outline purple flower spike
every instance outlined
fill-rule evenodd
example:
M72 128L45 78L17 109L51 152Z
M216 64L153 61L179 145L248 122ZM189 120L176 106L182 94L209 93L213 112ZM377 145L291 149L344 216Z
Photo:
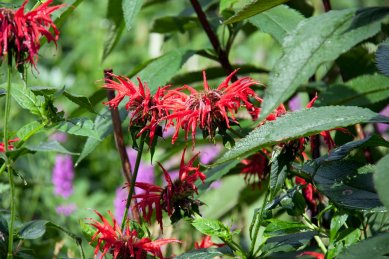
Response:
M53 169L52 180L54 187L54 191L55 195L60 196L64 198L68 198L73 192L73 187L74 169L72 159L70 155L57 155L56 157L55 164Z
M127 189L122 187L118 187L116 190L116 195L114 201L114 213L115 217L119 224L121 224L124 214L125 210L126 200L128 195L128 191Z

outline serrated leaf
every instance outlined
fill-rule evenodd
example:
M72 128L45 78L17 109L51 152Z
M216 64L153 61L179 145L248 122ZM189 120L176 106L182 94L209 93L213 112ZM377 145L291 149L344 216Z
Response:
M149 63L145 68L140 71L139 76L144 83L145 81L150 89L151 93L155 93L159 86L163 86L180 70L182 66L187 60L190 57L195 53L190 50L181 50L179 49L171 51Z
M235 146L224 154L221 158L217 160L215 164L223 163L235 159L240 160L249 155L253 154L262 147L270 146L279 143L298 138L317 134L323 131L341 127L345 127L359 123L378 122L384 122L389 123L389 118L385 117L373 112L369 109L349 106L332 106L330 107L323 107L307 109L290 113L278 118L274 121L268 122L252 131L245 137L237 141Z
M331 11L324 14L306 19L301 22L294 31L285 38L283 42L283 48L284 52L283 56L279 59L270 75L269 81L269 85L265 92L265 95L260 116L260 120L265 119L273 110L290 97L301 84L306 82L316 71L321 64L335 60L341 54L345 52L358 43L376 34L380 29L380 25L378 22L364 26L354 30L345 32L351 22L354 12L353 8L339 11Z
M295 10L285 5L280 5L269 10L249 18L249 22L260 29L262 31L269 34L277 41L278 41L281 45L285 37L285 36L296 28L298 23L304 19L304 16Z
M143 1L144 0L122 0L122 7L125 24L128 31L132 28L132 25L135 18L139 12L141 8Z
M379 259L387 258L387 254L389 253L389 245L388 247L389 239L389 233L385 233L361 241L348 247L339 254L336 258L341 259L349 259L372 258L381 258Z
M40 110L43 104L43 100L38 97L26 86L21 84L17 84L13 83L11 87L11 94L12 96L19 105L24 109L28 110L33 114L41 117L42 115Z
M389 98L389 78L382 75L377 74L375 75L366 75L355 78L349 81L342 85L334 85L329 87L324 91L320 95L318 104L319 106L340 105L358 106L365 107L372 104L382 101Z
M122 6L122 0L109 0L108 3L107 13L106 18L109 22L110 23L108 28L103 50L102 61L106 59L118 42L123 31L124 27L124 22Z
M88 97L75 95L70 93L66 91L64 91L63 94L66 98L83 108L84 108L93 113L96 113L93 106Z
M207 219L198 217L192 221L192 225L199 231L205 235L214 236L224 239L231 239L232 235L230 232L229 228L219 221L214 219Z
M40 131L43 127L41 123L37 121L32 121L32 122L25 125L21 128L18 130L16 134L19 139L23 140L31 134L34 134Z
M227 24L238 22L245 19L267 10L271 8L284 3L288 1L289 0L254 0L243 6L243 7L236 11L235 15L234 15L225 21L224 23Z
M324 163L318 168L314 176L313 181L318 190L329 198L334 203L339 206L349 209L361 211L377 211L381 212L385 210L382 205L374 188L373 181L373 175L374 167L361 165L355 161L349 160L338 160Z
M154 20L152 26L150 30L151 32L160 33L169 33L178 31L182 33L183 33L188 30L194 28L198 26L198 19L194 17L184 16L166 16L164 17L158 18Z
M74 119L60 122L54 127L58 130L69 134L90 137L98 139L100 138L95 128L93 121L92 121L88 119L82 118L80 119Z
M195 249L175 257L177 259L189 259L187 258L196 259L213 259L216 257L221 257L226 254L232 254L232 251L226 246L222 246L224 247L217 248L197 249Z
M378 21L382 19L387 15L389 14L389 7L385 7L384 6L380 7L367 7L359 9L358 9L352 22L349 28L347 29L350 30L355 29L368 24Z
M378 48L376 52L376 59L377 67L380 71L382 73L386 76L389 76L389 41L388 39L386 40L378 46Z
M374 183L380 199L388 210L389 208L389 188L388 190L389 182L389 155L387 155L378 161L378 162L376 166L376 171L374 175Z
M40 86L32 86L34 87L30 87L31 90L34 94L38 95L47 96L52 95L58 91L62 89L54 87Z
M309 230L309 228L305 225L301 223L295 222L284 221L277 219L271 219L266 221L269 223L266 227L264 231L264 236L267 237L276 236L294 233Z
M77 155L79 154L77 153L75 153L68 150L61 145L58 141L53 140L47 142L41 143L38 145L28 145L27 147L29 150L43 152L56 152L64 154Z

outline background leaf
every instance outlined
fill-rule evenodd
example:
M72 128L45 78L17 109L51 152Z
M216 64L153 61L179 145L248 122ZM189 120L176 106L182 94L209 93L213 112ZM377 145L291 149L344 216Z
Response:
M141 0L122 0L122 6L124 19L127 31L128 30L129 31L132 27L132 25L136 16L139 12L141 8L143 1Z
M389 76L389 41L388 39L386 40L380 44L376 53L376 57L377 67L385 76Z
M374 175L374 179L375 187L381 200L387 209L389 209L389 188L388 190L389 182L389 155L386 155L378 162L376 167L376 171Z
M77 155L78 155L78 153L74 153L70 151L65 148L57 141L52 140L54 141L50 141L42 143L41 143L38 145L28 145L27 147L29 150L43 152L56 152L64 154Z
M388 244L389 240L389 233L385 233L380 235L369 238L361 241L348 247L337 256L338 259L349 259L370 258L386 258L389 252L389 248Z
M353 18L354 10L349 10L333 11L317 16L312 17L301 22L297 28L284 40L283 44L284 54L278 61L270 75L269 82L269 86L266 90L260 118L261 121L268 116L277 106L288 99L301 84L306 82L315 72L319 65L333 60L346 51L363 40L375 35L380 29L379 23L370 24L351 31L345 32Z
M389 7L368 7L364 8L358 9L355 16L348 30L352 30L371 23L378 21L382 19L387 15L389 14Z

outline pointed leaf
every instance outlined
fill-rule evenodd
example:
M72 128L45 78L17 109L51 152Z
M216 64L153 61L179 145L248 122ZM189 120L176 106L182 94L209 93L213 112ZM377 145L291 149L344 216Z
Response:
M298 23L304 19L304 16L297 11L285 5L280 5L269 10L249 18L249 22L251 23L262 31L269 34L276 40L281 44L288 33L292 31L296 28Z
M78 155L78 153L74 153L70 151L65 148L57 141L52 140L54 141L50 141L43 143L38 144L40 145L28 145L27 147L29 150L43 152L56 152L64 154L77 155Z
M323 107L307 109L287 114L274 121L265 123L265 124L255 129L242 139L238 140L233 148L225 153L215 164L223 163L235 159L240 160L249 155L253 154L262 147L270 146L279 143L298 138L317 134L323 131L341 127L345 127L359 123L376 122L384 122L389 123L389 118L385 117L373 112L369 109L350 106L332 106L330 107Z
M217 220L211 219L207 219L199 217L192 221L192 225L199 231L205 235L214 236L224 239L231 239L232 235L230 232L229 228L226 226L221 222Z
M284 54L278 61L270 75L269 82L269 86L266 90L260 118L261 121L269 115L273 110L290 97L301 84L307 82L310 77L315 73L319 65L332 61L358 43L376 34L380 29L380 25L378 22L364 26L354 30L346 32L354 14L354 9L349 9L338 11L331 11L327 13L304 20L296 28L283 42L283 46Z
M139 12L141 8L143 1L144 0L122 0L122 7L125 24L128 31L132 28L132 25L136 16Z
M40 116L42 116L41 112L41 108L43 104L43 100L35 95L29 88L23 84L18 84L13 83L11 87L11 94L12 96L19 105L24 109L29 110L32 114Z
M241 21L271 8L286 2L289 0L253 0L248 3L238 10L237 10L235 14L223 23L228 24Z
M24 224L18 232L18 237L22 239L36 239L42 237L46 231L46 224L50 222L46 220L34 220Z
M385 7L381 6L383 7L368 7L357 10L356 14L349 28L347 29L350 30L355 29L368 24L378 21L382 19L387 15L389 14L389 7Z
M389 209L389 188L388 190L389 182L389 155L386 155L377 163L376 172L374 175L374 179L375 187L381 200L387 209Z
M34 122L29 123L26 125L25 125L18 130L16 134L19 139L24 140L24 139L29 137L31 134L35 134L40 131L43 127L41 123L37 121L32 121Z
M66 98L73 102L77 104L81 107L84 108L93 113L96 113L93 106L88 97L75 95L70 93L66 91L64 91L63 94Z
M55 128L56 128L60 131L65 132L69 134L83 136L91 137L94 138L99 139L99 135L95 129L94 123L91 120L82 118L83 119L74 119L60 122Z

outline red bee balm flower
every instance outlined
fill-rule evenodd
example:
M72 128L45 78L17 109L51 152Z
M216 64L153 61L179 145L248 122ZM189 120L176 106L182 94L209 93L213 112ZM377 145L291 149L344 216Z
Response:
M191 87L186 85L180 88L173 90L169 90L164 99L163 103L163 107L169 110L170 114L164 118L168 120L168 126L175 125L175 132L172 138L173 144L178 137L179 131L181 127L186 133L186 139L191 130L193 145L195 141L196 128L198 127L213 139L217 129L222 130L229 128L231 122L238 123L233 116L241 106L244 106L249 113L255 118L258 116L259 110L250 102L249 97L252 97L258 101L262 101L250 87L258 83L248 77L242 78L229 85L231 79L238 70L234 70L215 90L210 88L206 79L205 71L203 71L204 87L204 91L198 91ZM189 96L182 91L187 90L190 92Z
M167 186L163 188L152 184L136 182L135 186L145 191L144 193L132 196L134 199L138 199L138 203L135 205L141 210L145 220L150 223L153 212L155 208L156 219L163 230L162 221L162 210L166 211L169 216L176 216L171 218L173 222L182 218L181 211L183 211L185 216L189 216L193 214L193 212L198 212L198 206L202 204L200 201L191 199L196 192L197 194L197 189L195 182L199 179L204 182L206 176L199 171L199 166L195 167L193 165L194 160L198 157L199 154L195 155L186 165L184 161L185 151L184 149L181 161L178 179L173 182L168 172L159 164L163 171Z
M265 177L269 171L269 162L267 156L266 156L268 152L264 149L263 148L262 152L258 152L251 156L241 161L241 162L244 166L241 172L244 176L245 181L248 183L250 182L254 184L256 181L259 187L261 183L261 182ZM257 180L258 177L258 182Z
M13 150L14 148L15 147L11 144L20 140L18 139L20 138L14 138L16 139L8 140L8 150ZM6 152L5 151L5 145L4 143L0 143L0 153Z
M221 247L225 245L223 244L219 244L215 243L212 241L210 236L204 236L201 241L200 243L196 242L195 243L195 249L204 249L212 247Z
M102 250L101 259L109 252L114 256L114 259L118 258L141 259L146 258L148 253L160 258L164 258L161 251L161 246L170 243L175 242L182 243L178 240L174 239L161 239L153 241L149 238L139 238L136 230L131 230L127 225L123 233L111 212L108 212L112 220L112 226L105 217L102 216L99 212L95 211L102 221L102 223L92 219L90 225L98 229L92 238L92 242L97 240L97 245L94 252L95 258L101 248Z
M40 46L40 37L43 35L49 42L52 41L56 42L58 39L59 31L51 19L51 14L58 9L65 5L49 6L54 0L50 0L46 1L35 9L24 14L25 5L29 2L26 0L19 9L15 11L5 8L0 8L0 49L1 47L0 57L3 57L10 53L14 55L17 65L28 62L35 66L35 63ZM49 30L50 26L53 30L53 34Z
M159 88L154 96L151 95L149 89L145 83L144 85L138 77L137 79L140 86L136 86L129 78L115 75L113 74L108 74L118 81L107 79L104 88L116 90L117 94L113 100L103 103L111 107L117 108L122 100L127 96L129 99L125 106L128 111L132 112L130 125L139 125L144 128L137 135L141 135L144 131L149 130L150 138L150 143L151 143L156 133L160 118L167 114L167 110L162 108L161 102L165 91L168 86Z

